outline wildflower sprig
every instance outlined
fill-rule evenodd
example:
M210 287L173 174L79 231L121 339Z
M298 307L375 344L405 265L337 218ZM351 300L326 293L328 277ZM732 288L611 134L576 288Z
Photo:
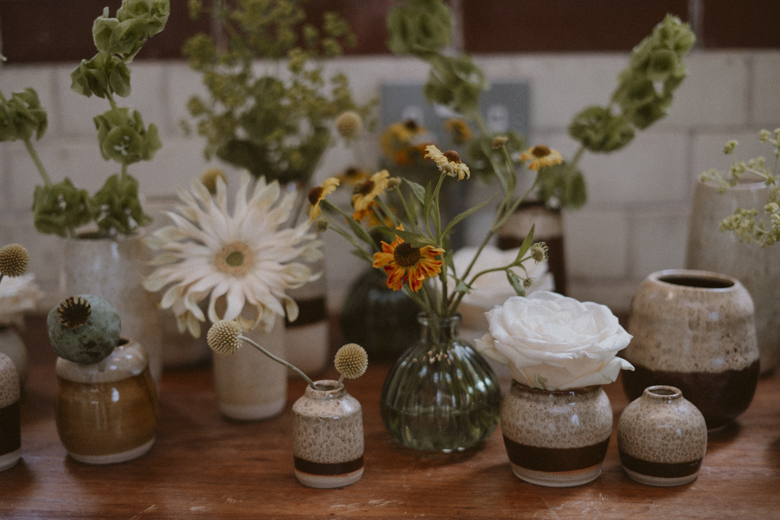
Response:
M96 96L107 100L110 106L108 111L94 118L101 154L105 160L112 160L121 165L121 172L110 176L103 187L93 197L85 190L77 188L69 178L53 182L32 143L32 137L39 141L47 130L47 115L32 87L13 93L9 99L0 92L0 141L23 141L44 183L35 187L33 207L34 222L37 230L42 233L73 237L81 227L94 222L100 236L112 236L118 233L128 234L138 227L151 223L151 218L143 212L139 201L137 180L128 174L128 165L143 160L150 160L162 146L156 125L145 126L139 112L118 106L114 96L127 97L131 91L129 65L148 39L164 30L170 11L169 0L124 0L115 17L110 17L109 7L94 21L92 31L98 53L89 60L83 60L71 74L73 91L87 97Z
M737 208L732 215L724 218L719 225L719 230L732 232L741 242L758 244L763 248L780 241L780 180L778 176L778 164L780 157L780 127L772 133L765 129L759 132L759 142L771 144L774 157L771 168L767 166L766 158L760 156L744 161L738 160L734 152L738 144L736 140L729 140L723 150L724 154L734 156L729 171L724 173L711 169L701 174L702 181L714 181L718 191L722 193L738 184L744 179L746 174L757 176L768 188L768 201L763 210L763 216L759 217L759 208Z

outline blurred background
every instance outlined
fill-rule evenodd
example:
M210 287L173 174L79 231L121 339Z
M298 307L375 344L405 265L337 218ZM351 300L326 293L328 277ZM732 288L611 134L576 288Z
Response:
M606 104L632 48L669 12L692 24L698 44L687 60L689 76L676 93L670 115L641 133L624 150L607 155L586 154L580 164L588 184L589 200L583 210L564 212L568 295L609 305L615 311L624 313L639 282L654 270L683 267L693 187L701 171L714 167L725 170L730 163L721 150L728 139L739 139L741 159L764 153L756 139L759 129L780 127L780 30L780 3L776 0L541 0L460 0L450 2L458 20L454 47L472 54L491 80L526 80L530 86L529 143L545 143L570 157L577 147L566 131L573 115L589 104ZM92 118L98 110L91 101L70 91L70 73L81 59L95 55L90 26L106 4L115 12L121 0L0 0L0 35L7 62L0 66L0 90L6 93L29 86L36 88L49 116L49 131L36 147L54 177L70 177L78 186L95 191L114 167L100 158ZM183 41L194 33L216 31L207 20L190 21L185 0L171 0L172 13L165 31L148 42L133 63L133 93L124 103L142 111L146 124L157 123L164 146L151 163L137 163L132 169L147 200L146 210L164 224L156 211L175 201L176 186L184 186L210 166L221 166L237 179L229 166L203 159L204 138L184 135L179 121L190 120L185 103L195 93L205 93L200 75L192 71L180 52ZM349 21L358 38L358 46L328 66L348 74L355 98L362 103L379 96L383 81L425 81L428 66L417 59L394 57L386 47L385 17L394 0L311 0L306 7L310 19L318 24L326 10L337 11ZM46 294L39 308L47 311L66 296L59 293L62 239L35 232L30 209L38 175L21 142L0 146L0 244L19 242L31 252L31 269ZM351 281L364 269L364 264L350 254L348 244L332 231L326 238L328 308L337 313ZM336 147L329 152L316 174L315 183L341 171L355 160L351 151ZM364 133L360 145L370 163L379 156L379 126L373 134ZM488 191L474 184L474 203ZM479 221L466 237L479 237Z

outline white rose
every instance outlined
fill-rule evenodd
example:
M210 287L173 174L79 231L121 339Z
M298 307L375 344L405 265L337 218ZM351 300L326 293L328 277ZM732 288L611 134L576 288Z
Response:
M486 313L489 323L489 333L476 341L478 351L491 358L508 365L514 379L525 386L555 390L562 390L615 382L621 368L633 370L633 366L626 360L616 357L617 352L628 346L632 336L625 331L611 311L606 306L590 302L583 303L556 293L541 291L525 297L511 297L501 306L496 306Z

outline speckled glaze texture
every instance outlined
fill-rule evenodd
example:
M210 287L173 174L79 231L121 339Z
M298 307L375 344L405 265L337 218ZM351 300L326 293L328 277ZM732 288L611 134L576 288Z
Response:
M90 464L110 464L123 462L142 456L151 449L156 437L158 422L158 402L156 388L149 369L147 355L140 344L130 339L116 347L112 354L103 361L90 365L82 365L59 358L56 367L58 379L56 403L56 424L61 441L71 457L78 461Z
M351 484L359 480L363 472L364 437L361 405L356 399L348 394L344 386L335 381L325 380L314 383L320 390L316 390L308 386L303 396L295 402L292 409L293 425L293 450L295 458L295 475L301 483L309 487L328 488L339 487Z
M65 240L63 269L60 286L66 297L82 294L93 294L101 297L114 306L121 318L123 336L134 338L143 345L149 357L150 370L155 381L159 383L162 370L162 337L157 295L146 291L141 284L142 276L146 274L151 256L150 251L142 242L143 230L128 237L120 237L115 240L84 238Z
M720 220L732 214L737 207L747 207L763 208L767 203L768 187L762 182L743 182L721 194L713 184L698 182L695 189L689 231L685 266L692 269L707 270L727 274L739 280L749 292L755 304L755 323L762 372L766 373L776 368L780 362L780 246L762 248L753 244L740 243L731 233L720 232L718 228Z
M0 471L10 468L17 464L21 457L20 399L21 395L20 382L17 370L11 358L0 352Z
M612 409L608 398L600 386L594 386L566 391L552 391L528 388L513 380L510 391L503 399L501 410L501 427L514 473L518 478L539 485L555 487L567 487L586 483L598 478L612 429ZM548 463L544 459L548 457L561 458L568 461L559 468L555 462Z
M748 292L738 280L722 274L695 270L668 270L652 273L642 282L632 299L627 330L634 337L622 355L635 366L635 371L623 373L623 385L630 400L639 397L647 386L658 384L677 386L704 415L710 429L721 426L744 411L750 403L757 382L759 361L754 319L754 305Z
M707 429L705 419L699 410L685 398L680 390L674 387L659 385L646 388L643 395L630 403L621 414L618 429L618 448L624 469L629 477L642 483L659 486L671 486L689 483L696 479L707 446Z
M287 397L287 367L271 359L251 345L245 342L234 355L213 354L215 381L215 385L220 411L226 416L232 419L245 421L260 420L278 415L283 411ZM285 328L282 319L277 317L271 332L265 333L258 329L242 334L251 339L276 356L285 359Z

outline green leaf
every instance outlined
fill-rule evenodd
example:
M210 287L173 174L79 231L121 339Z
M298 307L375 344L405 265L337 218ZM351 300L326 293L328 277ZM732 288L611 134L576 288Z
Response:
M459 281L455 289L455 292L460 292L468 294L472 293L471 292L471 288L462 281Z
M519 261L526 253L530 248L533 243L533 237L535 228L535 224L533 224L529 232L526 236L520 247L518 254L515 260L515 262Z
M461 213L452 219L448 224L444 230L442 234L446 236L451 230L457 224L469 216L482 208L495 198L495 194L490 198L467 210Z
M390 231L405 241L403 242L408 242L413 247L422 247L428 245L436 246L437 245L424 235L410 231L400 230L396 229Z
M407 183L410 187L414 195L419 201L421 204L425 204L426 190L419 184L415 182L411 181L406 178L403 178L403 181Z
M511 269L507 269L506 272L508 280L518 296L525 296L526 294L522 279L515 273Z
M430 182L426 185L423 204L423 220L422 224L427 223L429 219L432 208L433 192L431 183Z

